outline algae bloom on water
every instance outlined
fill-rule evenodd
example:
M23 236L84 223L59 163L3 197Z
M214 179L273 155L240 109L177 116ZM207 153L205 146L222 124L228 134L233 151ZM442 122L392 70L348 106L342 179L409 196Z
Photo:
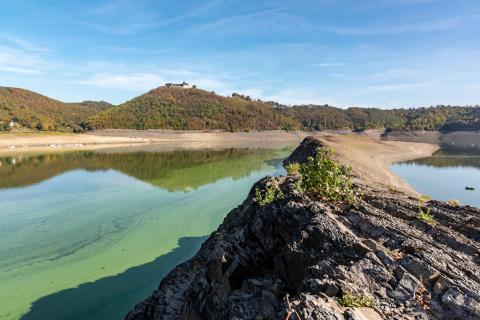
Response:
M0 169L0 231L2 238L0 247L0 319L99 319L122 318L130 307L150 294L169 270L195 253L204 240L221 222L225 214L244 199L254 182L266 175L275 174L279 169L274 160L286 156L291 149L228 148L212 150L146 151L137 149L127 152L123 150L48 154L31 156L3 157Z

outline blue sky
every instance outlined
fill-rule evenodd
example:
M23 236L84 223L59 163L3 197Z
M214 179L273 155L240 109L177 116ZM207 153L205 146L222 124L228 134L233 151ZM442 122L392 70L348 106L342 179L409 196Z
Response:
M76 101L90 99L120 103L166 82L188 81L208 90L227 95L238 92L264 99L271 99L288 104L313 103L346 106L404 107L443 104L480 104L480 0L317 0L313 1L185 0L172 1L122 0L91 1L23 0L0 0L0 85L26 88L63 101Z

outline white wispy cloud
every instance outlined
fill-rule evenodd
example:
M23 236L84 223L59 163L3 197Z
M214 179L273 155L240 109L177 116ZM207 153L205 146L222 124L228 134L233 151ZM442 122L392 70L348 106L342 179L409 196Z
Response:
M420 69L400 68L389 68L391 69L387 69L380 71L379 71L374 74L374 78L379 79L384 79L382 80L388 79L401 78L410 79L414 77L416 77L422 74L422 72Z
M2 65L0 65L0 71L2 71L12 73L28 75L34 75L39 74L41 73L37 70L31 69L29 68L13 67Z
M196 85L200 88L207 90L212 90L223 94L227 93L230 88L226 81L222 81L222 75L209 74L202 72L179 68L177 69L165 69L160 72L130 72L126 71L122 72L98 72L82 80L76 82L85 85L102 88L119 89L141 93L163 85L167 82L180 82L184 81ZM97 62L96 65L104 68L107 64L102 64Z
M7 41L19 48L26 51L33 52L49 52L52 50L51 49L37 45L24 39L10 35L0 34L0 38L2 38Z
M472 17L459 16L455 17L451 17L427 21L396 23L388 22L380 23L376 25L366 26L335 26L322 28L324 31L349 36L375 36L392 35L410 33L427 33L447 31L454 29L470 21Z
M215 19L202 23L196 24L188 28L188 31L195 33L233 34L236 33L247 33L252 34L252 30L256 32L266 31L270 32L274 30L290 30L294 27L297 29L302 28L306 22L298 19L288 13L288 7L276 7L242 14L232 15Z
M106 46L102 49L107 50L108 50L115 53L136 54L140 54L151 55L169 53L175 52L176 49L171 47L167 48L156 49L152 48L152 49L148 48L144 49L144 48L131 47L113 46Z
M103 88L107 88L127 90L132 91L146 91L159 86L163 84L166 81L158 75L153 73L143 73L121 74L116 74L100 73L95 75L85 80L79 81L80 84Z
M339 62L325 62L323 63L316 63L308 65L311 67L334 67L343 66L346 64Z
M0 71L7 73L22 75L37 75L41 73L52 65L45 57L53 51L48 48L35 44L25 39L15 36L7 34L0 34Z
M25 50L2 45L0 45L0 70L6 72L20 74L40 74L44 69L48 67L48 63L40 56L35 52L30 52Z
M223 0L215 0L188 6L186 10L179 11L174 13L162 14L162 10L155 6L155 2L145 1L110 0L88 10L88 14L116 19L112 22L96 22L81 20L75 20L74 23L106 34L119 35L134 35L146 31L185 23L189 24L189 20L198 17L209 16L219 8L229 4Z
M414 89L419 89L432 88L439 85L438 84L438 83L434 81L430 82L406 83L391 84L379 85L373 85L368 87L367 89L373 91L382 91L386 92L403 91L408 91Z
M448 2L451 0L397 0L393 1L389 0L377 0L374 2L376 6L380 5L390 7L407 6L423 4L437 3L444 2Z

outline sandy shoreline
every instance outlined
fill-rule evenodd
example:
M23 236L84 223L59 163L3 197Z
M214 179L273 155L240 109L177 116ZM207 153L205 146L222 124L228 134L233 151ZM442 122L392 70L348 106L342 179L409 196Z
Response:
M63 149L72 150L83 150L100 148L106 145L119 145L143 143L149 143L141 139L120 137L105 137L81 134L55 133L24 133L20 134L12 133L0 134L0 154L9 154L29 152L45 152Z
M105 130L90 132L86 134L30 133L15 134L15 133L0 134L0 155L5 155L23 153L34 153L101 149L123 147L157 146L168 149L183 148L187 149L194 148L237 147L248 147L251 143L262 144L267 148L269 144L288 143L298 143L305 137L312 134L308 132L291 132L277 131L255 132L197 132L193 131L177 132L154 130L141 131L133 130ZM379 132L372 131L361 134L324 132L313 134L319 138L336 149L338 160L344 164L352 166L355 175L362 181L396 189L405 193L416 194L415 190L390 170L390 165L395 162L404 161L429 156L440 147L435 144L421 143L415 142L381 141Z
M153 130L140 131L134 130L106 130L90 132L85 134L57 133L6 133L0 134L0 154L8 154L57 151L62 150L87 150L100 149L115 146L123 146L149 144L161 144L166 143L179 145L185 143L192 144L196 144L200 147L212 147L224 145L246 145L250 142L264 142L266 145L269 142L299 142L305 137L312 134L305 132L289 132L277 131L255 132L196 132L192 131L178 132L173 132Z
M338 160L343 164L351 166L354 174L360 183L376 184L377 186L392 189L412 195L419 195L411 186L398 176L390 169L390 165L397 162L405 161L429 156L439 149L439 145L424 143L392 141L384 141L372 137L368 137L348 135L329 135L321 138L324 143L335 148Z

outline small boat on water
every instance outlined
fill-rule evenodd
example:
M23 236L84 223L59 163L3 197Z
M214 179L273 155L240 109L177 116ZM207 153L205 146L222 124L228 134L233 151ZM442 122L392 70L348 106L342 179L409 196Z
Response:
M473 187L465 187L465 190L472 191L476 189Z

